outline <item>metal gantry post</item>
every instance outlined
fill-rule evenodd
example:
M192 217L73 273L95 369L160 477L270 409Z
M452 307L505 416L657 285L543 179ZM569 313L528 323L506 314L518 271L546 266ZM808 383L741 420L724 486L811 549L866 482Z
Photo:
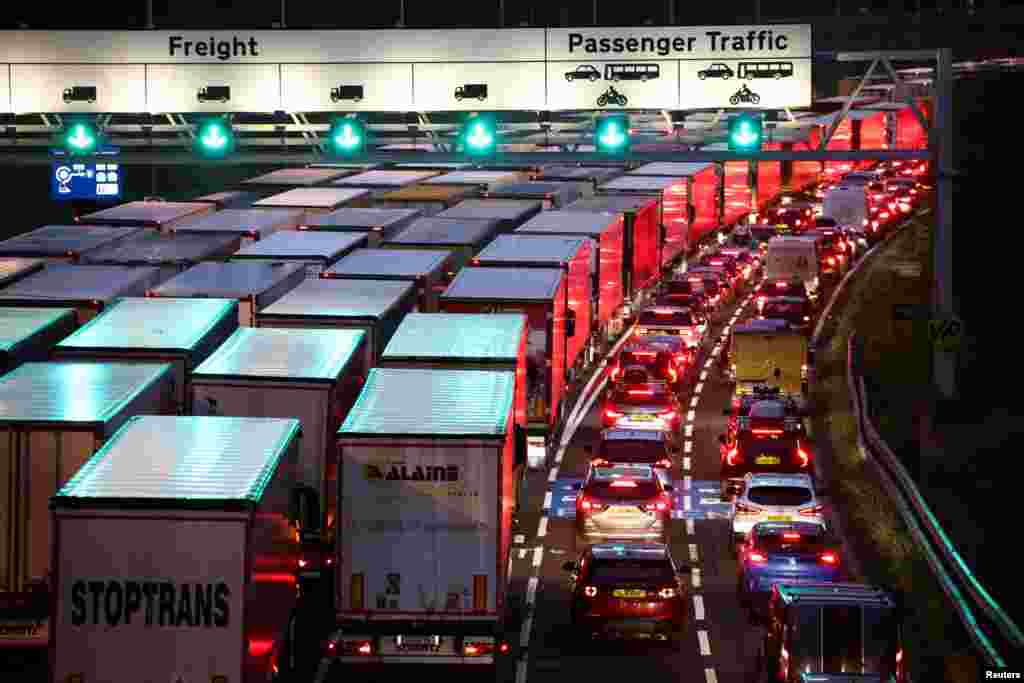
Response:
M939 48L937 57L935 101L935 124L931 141L936 157L936 210L934 234L932 300L935 319L950 320L954 318L952 290L952 179L954 175L952 150L953 132L952 105L952 48ZM933 351L933 379L936 388L944 398L953 398L956 394L956 355L936 347Z
M150 29L150 30L155 28L154 20L153 7L153 0L146 0L146 29Z

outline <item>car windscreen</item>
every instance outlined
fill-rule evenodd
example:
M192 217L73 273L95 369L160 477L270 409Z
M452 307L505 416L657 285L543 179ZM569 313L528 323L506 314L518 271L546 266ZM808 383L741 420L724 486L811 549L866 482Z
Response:
M658 583L673 583L675 579L674 573L670 563L666 560L657 561L633 560L602 560L593 561L591 579L597 582L610 583L619 582Z
M672 326L690 326L695 324L692 317L688 311L645 311L641 312L638 318L638 324L642 325L651 326L665 325Z
M655 367L666 360L660 356L659 351L651 350L624 350L621 355L621 365L626 366L631 366L638 365L651 368Z
M667 456L664 444L656 441L644 440L614 440L602 442L600 449L600 455L611 462L638 463L653 463Z
M754 486L749 489L748 496L749 500L757 505L786 507L802 505L808 503L812 500L812 495L810 490L804 487L794 486Z
M683 306L691 308L699 308L701 305L700 301L695 295L689 294L678 294L670 293L658 297L656 301L659 305L679 306Z
M666 406L670 405L670 398L667 390L660 388L656 389L646 388L624 388L614 391L611 396L611 400L616 404L631 405L662 405Z
M603 500L613 500L644 501L656 496L660 493L654 480L627 480L633 486L617 486L612 484L621 483L628 483L624 480L592 480L587 487L587 493Z
M804 303L788 303L766 302L763 307L762 313L767 319L774 315L779 315L783 316L794 315L800 315L804 313Z
M786 416L786 407L782 402L778 401L763 400L752 404L749 410L750 418L773 419L784 419Z

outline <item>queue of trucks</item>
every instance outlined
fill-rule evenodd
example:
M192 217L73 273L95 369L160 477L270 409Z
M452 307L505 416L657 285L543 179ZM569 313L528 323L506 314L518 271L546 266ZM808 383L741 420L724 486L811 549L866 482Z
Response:
M289 169L243 183L246 196L217 201L128 203L71 226L50 226L0 244L0 321L21 336L2 347L5 374L0 377L0 504L10 522L0 534L0 621L6 629L37 625L0 646L50 647L51 680L265 680L295 663L293 628L302 585L327 582L339 637L329 641L342 662L492 664L508 651L507 561L526 468L546 462L570 407L567 400L597 356L621 332L630 304L643 300L662 275L713 237L721 217L713 201L722 181L712 164L649 164L652 168L523 170ZM571 187L536 189L558 200L508 198L535 180ZM301 213L281 225L253 219L257 211ZM237 210L239 225L218 231L216 217ZM215 246L204 252L193 244L201 233ZM97 250L105 254L97 264L85 258Z

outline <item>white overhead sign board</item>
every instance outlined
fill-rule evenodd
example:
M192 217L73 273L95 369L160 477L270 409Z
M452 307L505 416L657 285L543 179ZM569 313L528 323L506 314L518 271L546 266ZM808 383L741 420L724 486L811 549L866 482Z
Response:
M446 30L183 32L154 31L104 32L0 31L0 109L20 113L120 112L367 111L395 112L424 111L759 108L807 107L811 104L812 50L810 25L765 26Z

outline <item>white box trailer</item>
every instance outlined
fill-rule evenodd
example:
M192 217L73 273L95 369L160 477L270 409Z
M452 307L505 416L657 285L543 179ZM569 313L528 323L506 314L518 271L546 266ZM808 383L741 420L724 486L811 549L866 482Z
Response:
M241 247L241 235L229 233L161 233L154 231L146 230L123 240L91 250L80 257L79 263L87 265L145 266L160 268L162 282L201 262L226 260Z
M326 519L321 521L326 529L333 521L337 479L334 436L357 396L368 371L364 349L368 336L361 330L240 328L191 374L191 395L196 414L293 418L300 420L304 436L298 462L298 481L314 489L325 504Z
M453 270L448 277L450 278L498 235L501 229L501 222L496 219L441 218L437 216L419 218L397 235L382 243L384 249L444 249L452 252Z
M870 217L870 207L868 193L865 185L855 184L849 184L843 183L827 191L823 199L822 216L832 218L842 227L864 230L869 227Z
M326 165L318 165L316 166L280 169L245 180L241 184L244 189L261 189L285 190L293 188L309 187L326 184L332 181L355 172L355 169L346 166L340 167L326 167Z
M177 225L216 210L215 205L205 202L135 201L106 209L81 217L82 224L145 228L156 229L163 232L173 229Z
M68 308L34 308L0 307L0 375L25 362L40 362L48 360L52 349L56 344L74 331L76 324L75 310Z
M239 300L239 325L255 328L257 312L281 298L305 279L305 268L302 264L275 262L268 263L258 262L205 262L185 271L161 285L147 291L145 296L175 298L227 298Z
M331 185L337 187L363 188L373 190L391 190L423 182L428 179L440 175L440 171L420 170L376 169L348 176L332 181Z
M270 208L301 209L305 215L314 215L320 213L328 213L344 206L362 207L369 206L371 195L370 190L357 188L323 187L299 187L253 202L253 208L257 209Z
M542 210L543 204L540 199L512 199L487 198L483 199L466 199L455 206L436 215L435 219L498 221L498 233L505 233L512 232Z
M53 586L46 581L51 571L50 522L47 510L49 499L129 417L142 413L159 414L174 411L173 372L169 364L85 363L42 363L28 362L0 377L0 509L4 524L0 532L0 591L17 596L46 594ZM22 630L22 638L2 638L0 645L46 646L49 636L49 604L30 601L40 612L33 614L10 612L0 608L0 625L8 634Z
M439 298L456 270L453 252L439 249L370 249L357 249L323 273L322 277L349 280L393 280L413 282L416 288L416 306L419 312L437 312L439 308Z
M420 369L374 369L338 435L342 485L339 517L346 532L339 545L336 596L340 628L330 639L343 664L494 664L499 654L507 651L507 587L515 483L512 465L525 449L525 436L514 424L515 372L503 371Z
M477 185L454 185L416 184L389 191L374 198L373 206L388 208L416 209L421 211L424 216L431 216L454 206L465 199L478 196L480 191Z
M142 267L66 264L49 264L42 270L12 284L0 289L0 306L75 308L79 324L84 324L93 318L115 299L123 297L142 296L151 288L160 285L162 275L159 268Z
M551 182L535 181L499 185L484 192L484 199L511 199L540 201L542 210L560 209L581 197L579 184L570 182Z
M240 208L238 209L226 209L182 223L173 230L177 233L210 233L231 234L239 237L246 243L262 240L280 230L294 230L301 222L305 215L302 210L293 208L269 209Z
M317 278L326 270L352 251L366 246L368 239L365 234L353 233L306 231L290 231L285 233L279 232L266 239L255 242L243 248L232 257L231 261L254 262L270 262L279 261L304 265L306 278Z
M145 415L130 420L52 499L55 599L50 681L166 681L264 683L276 668L286 669L287 628L296 602L297 528L309 508L301 504L307 492L294 484L294 466L302 434L297 419Z
M135 227L130 228L106 226L84 225L48 225L16 236L0 242L0 257L25 258L40 259L46 263L77 263L84 254L140 233L144 229Z
M257 315L257 327L281 328L307 328L360 329L366 331L367 339L364 348L366 357L364 367L373 367L403 318L415 308L415 289L412 282L379 280L345 280L325 279L307 280L273 304L259 311Z
M426 180L423 184L428 185L453 185L470 186L476 188L480 191L485 191L499 185L517 182L523 182L531 180L530 174L522 171L509 171L470 169L463 169L450 172Z
M367 207L363 208L350 208L344 207L326 214L319 214L307 217L299 227L300 230L332 232L344 232L361 233L367 236L367 247L376 248L385 240L397 234L416 219L423 215L419 209L394 209Z
M233 299L126 298L114 301L98 316L56 345L51 353L54 360L146 362L170 363L174 369L177 412L182 415L191 413L189 385L191 373L238 329L238 302Z
M545 181L569 182L575 184L581 196L585 198L593 196L596 192L597 187L623 174L626 170L622 168L595 166L569 166L551 165L553 166L542 166L540 180Z
M12 257L10 258L0 258L0 287L11 284L42 269L46 262L42 259L22 258Z

